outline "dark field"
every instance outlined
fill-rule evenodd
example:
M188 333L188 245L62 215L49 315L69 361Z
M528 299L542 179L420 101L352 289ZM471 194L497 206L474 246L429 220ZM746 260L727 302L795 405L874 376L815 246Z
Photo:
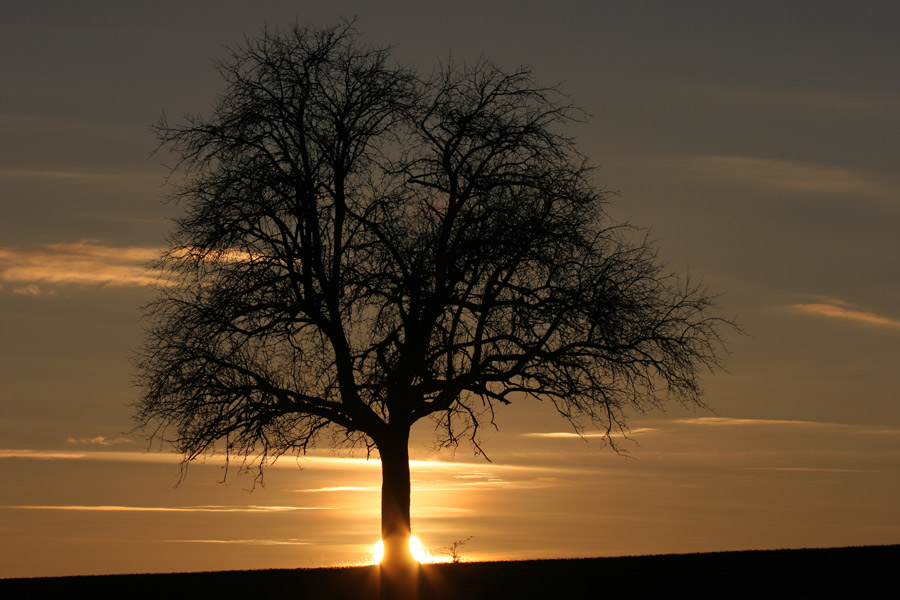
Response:
M900 567L900 545L825 549L753 551L605 558L422 565L418 575L419 597L436 599L609 598L895 598ZM127 598L241 598L295 598L302 599L379 598L379 567L350 567L314 569L239 571L172 574L116 575L0 580L0 598L59 598L64 597Z

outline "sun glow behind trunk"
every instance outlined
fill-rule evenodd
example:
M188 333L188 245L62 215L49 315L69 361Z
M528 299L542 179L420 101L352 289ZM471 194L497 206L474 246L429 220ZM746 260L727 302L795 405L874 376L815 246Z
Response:
M436 562L430 553L416 536L410 536L409 541L410 550L413 557L418 563L427 563ZM380 539L372 548L373 564L380 564L384 556L384 543Z

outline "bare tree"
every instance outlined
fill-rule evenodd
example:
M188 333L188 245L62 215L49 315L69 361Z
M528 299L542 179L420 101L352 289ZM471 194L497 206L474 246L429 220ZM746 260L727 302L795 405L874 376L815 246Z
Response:
M449 545L441 549L451 557L451 563L457 564L463 561L460 550L465 544L473 539L474 536L469 536L463 539L458 539L454 541Z
M138 363L143 395L135 410L138 426L183 453L184 464L215 450L260 469L285 453L303 453L319 442L377 450L383 469L382 530L387 563L409 561L410 509L409 435L412 424L428 416L437 423L438 445L451 445L466 437L477 445L477 428L493 421L495 406L536 398L551 402L577 429L592 423L608 434L626 430L625 409L644 410L670 400L700 405L699 373L716 365L721 345L711 296L689 282L664 274L650 245L607 217L605 195L592 184L592 171L562 127L581 116L555 88L538 86L527 69L506 71L488 62L439 65L428 79L391 63L389 50L362 47L351 24L330 28L267 32L237 49L219 68L226 84L210 116L157 127L161 146L175 152L183 180L174 195L186 210L172 234L171 249L159 260L169 279L146 310L150 325Z

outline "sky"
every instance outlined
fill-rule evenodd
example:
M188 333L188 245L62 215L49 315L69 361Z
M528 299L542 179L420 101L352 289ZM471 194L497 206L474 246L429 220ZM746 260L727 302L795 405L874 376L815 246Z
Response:
M571 131L598 170L598 184L615 194L614 217L648 228L668 269L702 280L719 298L721 315L739 321L748 335L729 334L726 371L703 377L707 410L678 408L629 416L632 434L616 455L591 431L582 439L548 405L526 401L504 408L482 441L491 463L463 444L454 452L432 452L429 424L416 426L411 444L413 530L437 557L457 540L466 561L900 543L900 138L900 5L894 2L593 2L432 2L256 1L55 2L5 3L0 13L0 530L0 577L363 565L379 535L379 464L326 446L302 458L283 458L266 475L264 488L231 471L215 456L192 466L180 486L178 456L151 450L131 433L131 404L138 398L131 358L142 337L141 305L153 297L146 263L160 253L178 207L164 203L167 173L150 128L164 113L171 118L208 111L221 87L213 64L244 37L297 22L328 25L356 15L365 43L393 46L396 59L428 72L438 59L488 57L504 67L530 66L540 82L558 83L592 118Z

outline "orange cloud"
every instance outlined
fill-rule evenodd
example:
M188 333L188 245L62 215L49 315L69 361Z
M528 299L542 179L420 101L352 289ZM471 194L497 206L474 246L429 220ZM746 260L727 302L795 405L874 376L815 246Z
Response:
M131 443L131 439L122 437L113 439L109 439L104 436L96 436L92 438L78 438L68 437L66 441L70 444L88 444L93 445L108 446Z
M610 434L599 432L591 432L580 434L576 432L537 432L520 434L526 437L532 437L548 439L578 439L599 438L632 436L638 434L658 431L656 428L643 427L629 430L627 434L616 432L610 432Z
M847 169L774 159L739 156L696 156L676 160L704 179L712 179L738 182L775 188L818 193L846 193L881 198L893 192L892 188L861 173Z
M719 417L697 417L693 418L681 418L675 419L671 422L682 424L721 427L774 427L816 429L839 429L860 434L889 435L900 435L900 429L887 427L877 427L861 425L816 421L794 420L762 419Z
M25 286L15 287L12 288L12 292L16 294L36 296L47 295L51 295L55 294L55 290L44 289L34 284L29 284Z
M351 491L355 492L359 491L370 492L376 492L381 490L381 486L337 486L333 487L328 487L293 490L299 492L340 492Z
M70 459L81 459L85 457L85 453L81 453L46 450L16 449L0 449L0 459L9 458L19 458L45 460Z
M856 310L833 304L815 303L810 304L797 304L792 306L792 308L808 313L828 317L856 321L878 326L892 328L900 328L900 321L868 312Z
M160 282L160 273L147 268L147 264L161 254L160 249L147 247L113 247L100 245L87 240L76 243L64 244L46 244L35 247L0 247L0 282L22 285L12 288L14 292L36 295L48 292L39 285L63 285L68 284L125 287L139 287Z
M871 472L871 469L857 469L835 468L803 467L748 467L744 470L761 471L792 472L832 473L866 473Z
M737 418L723 417L697 417L693 418L686 418L674 419L675 423L716 426L770 426L785 425L809 427L814 427L823 426L830 427L838 424L813 421L789 420Z
M320 510L337 510L337 507L282 506L263 506L259 505L237 506L201 506L167 507L126 506L116 505L8 505L1 507L8 509L33 510L89 511L96 512L191 512L224 513L238 512L263 513Z
M179 540L161 540L162 542L173 543L219 544L256 545L270 546L289 545L309 545L311 542L295 539L235 539L231 540L215 539L183 539Z
M112 451L107 450L89 451L74 451L34 449L6 449L0 448L0 459L67 460L78 460L118 462L164 463L177 464L182 459L179 455L172 453ZM211 457L207 462L217 460L224 464L224 457Z
M16 285L10 289L14 293L38 296L53 294L55 290L44 286L75 285L119 287L139 287L153 285L170 285L163 272L149 268L149 264L163 254L162 248L134 246L130 247L119 247L105 246L89 240L84 240L76 243L45 244L34 247L0 247L0 281ZM230 262L264 260L269 259L237 250L224 250L207 256L204 260ZM179 257L191 257L191 250L185 249L175 255Z

